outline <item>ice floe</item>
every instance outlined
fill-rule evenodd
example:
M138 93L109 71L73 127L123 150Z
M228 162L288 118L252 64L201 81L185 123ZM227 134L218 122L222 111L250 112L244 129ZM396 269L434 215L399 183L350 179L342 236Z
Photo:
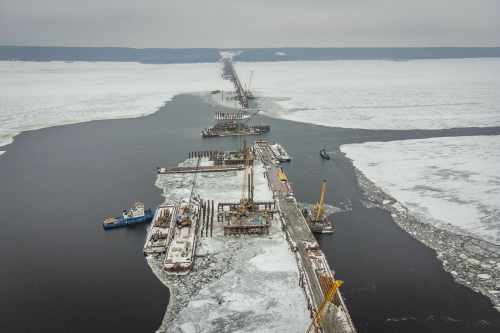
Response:
M340 148L359 170L385 192L395 198L408 209L411 214L422 220L443 228L449 227L453 230L459 229L478 236L500 246L500 136L476 136L474 137L457 137L396 141L383 143L378 142L350 145L344 145Z

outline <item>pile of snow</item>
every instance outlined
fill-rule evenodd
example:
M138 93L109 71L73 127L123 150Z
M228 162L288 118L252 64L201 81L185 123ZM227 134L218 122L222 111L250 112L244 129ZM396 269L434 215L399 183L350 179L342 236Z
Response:
M408 209L409 213L421 220L452 231L459 229L500 246L500 136L477 136L475 137L459 137L396 141L383 143L375 142L360 144L342 145L341 149L359 170L385 192L399 201Z
M1 61L0 66L0 146L9 144L14 136L24 130L37 129L57 125L81 122L97 119L104 119L134 117L150 114L155 112L175 95L183 93L212 91L217 89L233 90L232 82L221 79L221 64L215 63L181 64L163 64L155 65L121 62L117 63L109 62L96 63L88 62L19 62Z
M412 129L439 129L461 127L483 127L500 125L500 114L497 109L500 104L500 59L464 59L393 61L310 61L261 63L234 63L240 79L250 78L250 72L254 71L252 82L252 91L261 110L271 116L302 122L334 127L352 128L405 130Z

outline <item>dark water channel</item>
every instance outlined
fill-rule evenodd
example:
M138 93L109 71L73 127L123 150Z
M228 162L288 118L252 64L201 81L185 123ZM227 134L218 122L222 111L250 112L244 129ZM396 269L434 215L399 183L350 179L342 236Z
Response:
M0 331L5 332L152 332L159 327L168 303L169 293L151 271L142 253L147 224L104 231L101 221L105 218L118 215L137 199L154 208L162 202L161 191L154 186L157 166L174 167L186 158L190 151L235 149L237 137L202 139L199 131L214 124L214 112L221 108L208 105L199 97L185 95L176 97L158 112L143 118L98 121L25 132L15 138L14 144L0 148L7 152L0 156L0 240L2 268L0 272ZM326 203L339 206L350 201L351 211L332 215L335 233L317 237L337 277L346 281L342 288L350 312L359 332L500 332L500 316L487 298L454 282L450 274L445 272L435 252L408 235L393 222L387 211L362 207L363 194L357 185L352 164L337 150L341 144L371 141L384 141L441 136L500 134L500 128L439 131L377 131L337 129L261 117L260 121L271 125L271 133L248 138L280 142L294 159L284 167L299 202L314 203L319 200L322 179L327 179ZM330 161L320 159L319 150L325 145L333 153Z

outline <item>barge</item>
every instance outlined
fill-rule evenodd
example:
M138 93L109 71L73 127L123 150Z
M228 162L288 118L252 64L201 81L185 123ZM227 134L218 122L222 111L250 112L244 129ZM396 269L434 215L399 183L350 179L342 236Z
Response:
M233 120L229 120L224 122L220 122L214 126L210 128L204 130L200 133L204 137L227 136L232 136L241 134L244 131L246 135L256 135L261 134L270 130L270 126L265 124L261 124L253 126L242 124L237 121Z
M154 218L148 230L144 247L144 255L160 253L164 253L170 243L175 223L172 222L176 220L177 214L177 207L170 205L161 205L157 207Z
M154 214L151 208L145 211L144 208L144 203L138 202L130 207L130 211L124 211L122 217L109 218L103 221L103 226L105 229L112 228L134 224L146 221L153 218Z
M168 273L176 273L190 271L194 266L197 236L200 214L201 200L198 198L189 199L185 198L180 200L177 217L175 221L175 225L172 231L172 239L166 253L163 269Z
M272 143L274 144L269 145L269 147L272 153L277 160L281 162L290 161L290 157L282 147L281 145L277 143Z

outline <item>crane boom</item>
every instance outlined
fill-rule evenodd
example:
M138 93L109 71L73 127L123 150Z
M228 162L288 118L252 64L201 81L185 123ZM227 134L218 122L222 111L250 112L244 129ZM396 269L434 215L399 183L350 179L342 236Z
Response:
M248 167L249 163L250 147L247 147L246 154L245 167L245 171L243 181L242 196L240 201L240 205L238 208L238 212L236 216L238 218L239 218L243 217L244 213L245 205L245 195L247 183Z
M321 199L319 205L317 214L316 219L316 221L322 221L323 219L323 209L324 195L326 187L326 180L324 180L322 191Z
M311 323L306 332L308 333L312 332L316 333L320 330L323 323L326 317L326 315L331 305L337 291L341 284L345 283L340 280L336 280L329 291L320 307L316 313Z
M256 111L256 112L252 114L249 118L244 121L243 124L245 124L254 116L259 112L261 111L259 110Z
M253 71L251 71L251 73L248 87L247 94L251 92L250 88L252 80L253 75Z

